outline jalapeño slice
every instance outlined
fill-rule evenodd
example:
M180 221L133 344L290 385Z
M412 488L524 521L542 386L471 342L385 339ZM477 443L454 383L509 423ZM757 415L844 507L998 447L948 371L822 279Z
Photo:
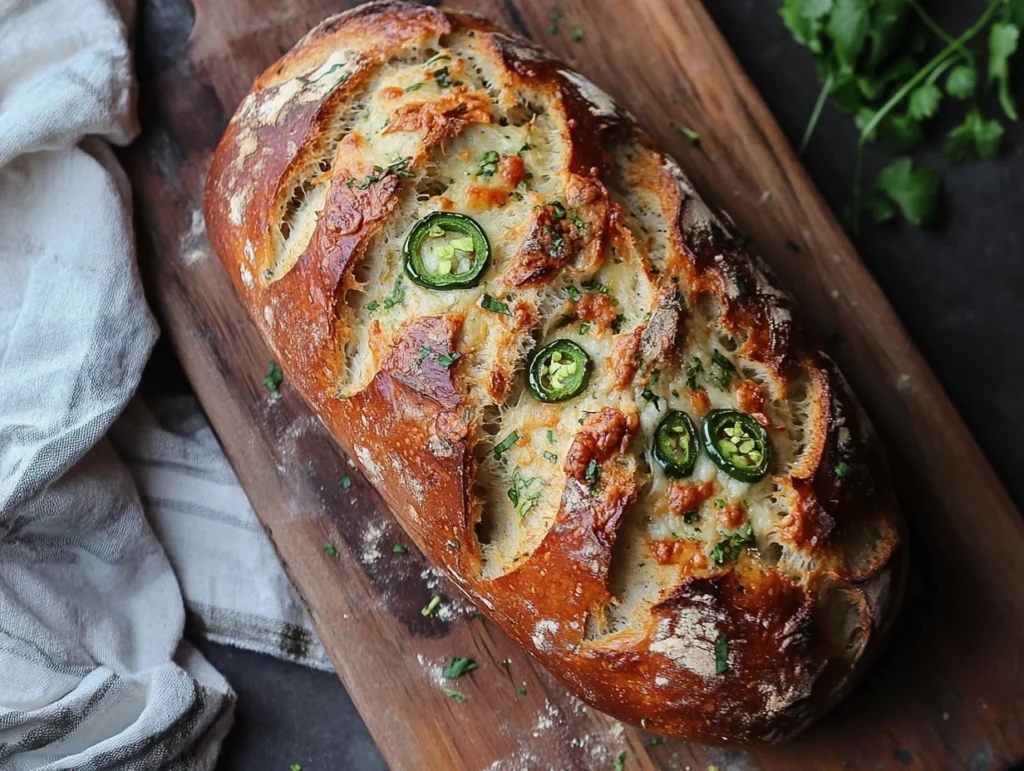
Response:
M729 476L742 482L756 482L766 475L773 452L764 428L749 414L735 410L720 409L712 411L705 416L703 423L703 438L707 451L716 465Z
M669 412L659 424L654 434L653 455L668 476L678 478L688 476L693 470L699 450L697 431L691 419L685 412L675 410Z
M433 212L420 220L414 225L405 242L403 249L406 273L416 283L429 289L442 290L470 288L478 283L488 264L490 256L490 246L485 234L478 224L468 216L450 212Z
M590 358L580 346L568 339L559 339L539 349L533 354L528 367L527 386L531 394L538 400L548 403L560 402L576 396L585 389L589 376Z

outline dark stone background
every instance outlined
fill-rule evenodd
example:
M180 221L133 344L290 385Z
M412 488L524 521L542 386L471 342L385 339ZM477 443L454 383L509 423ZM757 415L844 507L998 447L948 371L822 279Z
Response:
M1019 124L1009 128L999 160L956 166L944 165L937 151L944 133L959 121L960 110L950 110L934 128L934 151L921 154L919 158L945 166L945 204L936 229L920 231L902 224L879 228L868 222L858 241L859 252L910 331L1019 506L1024 499L1024 408L1014 385L1024 380L1024 259L1024 131ZM306 771L349 768L370 771L387 768L337 677L240 650L205 643L199 646L239 693L236 724L227 741L219 769L287 769L296 762ZM775 12L780 0L704 0L790 140L797 144L820 88L808 54L792 40ZM803 161L833 210L840 212L849 204L856 136L852 121L829 106ZM985 0L934 0L926 5L947 30L965 29L985 8ZM892 158L882 150L868 153L866 180ZM143 67L155 57L169 53L149 51L139 57ZM1017 66L1018 93L1024 91L1024 68ZM159 15L160 3L150 1L143 8ZM995 103L987 103L986 115L997 115ZM156 358L170 358L165 342ZM983 512L964 511L963 516L982 516Z

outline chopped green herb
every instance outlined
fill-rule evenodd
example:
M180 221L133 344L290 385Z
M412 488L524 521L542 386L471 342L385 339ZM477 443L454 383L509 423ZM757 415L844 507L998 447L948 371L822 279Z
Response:
M465 696L460 692L456 690L446 687L442 687L441 689L443 693L454 701L460 703L465 701Z
M571 284L568 288L569 299L573 302L577 303L581 300L582 296L580 290L576 287Z
M663 743L664 743L664 739L658 737L654 737L649 740L648 745L650 747L654 747L658 746Z
M675 123L670 122L670 127L675 131L685 137L690 144L695 147L699 147L701 141L699 133L692 129Z
M548 29L548 33L551 37L558 33L558 23L561 17L561 11L555 10L550 13L550 24Z
M585 469L584 477L590 488L592 493L597 493L599 486L599 482L601 474L601 469L596 459L592 457Z
M725 633L720 633L716 639L715 644L716 670L717 674L722 674L728 670L728 659L729 649L728 638Z
M835 465L834 470L835 476L840 479L848 477L853 471L851 466L844 462L840 462Z
M649 387L642 390L641 395L648 402L653 404L656 410L660 410L660 397L653 393Z
M426 606L421 611L421 615L428 618L434 614L441 604L441 597L438 595L434 595Z
M323 551L327 554L335 557L339 556L339 552L333 544L329 540L323 544Z
M373 166L374 174L368 175L362 182L357 185L358 189L364 190L377 183L389 175L394 175L405 178L411 177L412 173L408 171L408 167L412 160L409 156L403 158L397 159L384 168L378 165Z
M392 549L393 553L400 554L407 554L408 550L402 544L398 543L394 543Z
M651 372L649 380L649 385L654 385L658 383L661 374L660 369L654 368Z
M488 150L481 158L475 172L476 176L493 177L500 159L498 152L493 150Z
M522 688L518 688L516 692L518 696L525 696L527 693L527 689L524 687L520 687Z
M435 63L439 61L446 60L450 60L452 56L442 53L438 53L425 62L424 65L425 67Z
M447 88L453 85L447 66L446 66L432 72L432 74L439 87L443 88Z
M299 764L291 764L290 767L290 771L302 771L302 766Z
M700 514L698 509L694 509L689 511L688 511L683 514L683 520L685 524L692 524L699 520Z
M973 97L977 88L978 74L976 68L971 65L961 65L952 69L946 81L946 91L955 98L965 100Z
M348 490L352 484L352 480L349 474L346 473L341 476L339 480L339 484L342 490Z
M300 76L295 79L302 83L307 84L317 82L345 66L345 62L340 62L333 65L324 72L314 78L308 76ZM343 84L350 77L350 73L346 73L338 80L338 85Z
M617 334L621 332L623 325L626 321L626 318L624 314L618 314L613 318L611 325L613 332Z
M686 386L690 391L704 390L702 386L698 383L698 376L703 376L705 372L702 362L698 356L693 356L691 360L691 364L687 367L685 372L686 378Z
M615 760L613 765L614 771L624 771L627 755L626 751L622 751Z
M447 369L455 362L463 356L458 352L452 352L447 354L437 357L437 362Z
M719 498L714 501L714 506L717 508L721 509L725 507L726 503L724 499Z
M555 441L554 433L552 429L548 429L546 432L547 438L550 444L551 443L555 443L556 439Z
M379 305L378 301L374 300L364 306L365 310L372 311L377 309Z
M442 669L441 673L445 678L452 679L456 679L464 675L477 669L478 665L476 661L470 658L464 657L453 657L450 664Z
M580 335L586 335L589 330L591 326L589 323L582 323L578 330Z
M405 297L405 290L402 282L404 274L399 273L395 281L392 292L388 296L384 298L383 303L385 310L391 310L395 305L404 303Z
M512 431L509 435L493 448L493 456L496 460L500 460L503 454L517 442L519 438L517 432Z
M264 387L268 390L271 400L275 401L281 398L279 388L283 381L284 376L282 371L276 362L270 362L263 380Z
M539 483L542 488L547 485L539 476L527 478L522 475L521 469L517 466L513 471L511 478L512 485L507 492L507 496L521 517L525 517L539 501L543 494L543 490L538 490L528 495L534 483Z
M745 547L752 545L756 542L749 519L737 532L725 538L712 548L711 557L715 566L720 566L733 559L737 559Z
M480 304L483 309L496 313L512 316L509 306L505 303L497 300L490 295L485 293L481 299Z
M424 81L420 81L407 86L404 90L407 94L415 91L421 88L424 84Z
M724 389L728 389L729 384L736 371L731 361L716 349L712 352L712 368L717 367L717 374L713 370L708 375L708 380Z
M591 278L581 282L581 286L588 291L595 291L599 293L607 295L610 294L610 290L608 286L596 279Z
M557 463L559 457L555 454L547 451L544 451L542 454L545 459L553 463Z
M517 154L520 155L530 150L535 148L535 145L528 142L525 142L518 151Z
M574 42L581 42L584 38L584 31L582 27L578 26L573 26L571 35Z

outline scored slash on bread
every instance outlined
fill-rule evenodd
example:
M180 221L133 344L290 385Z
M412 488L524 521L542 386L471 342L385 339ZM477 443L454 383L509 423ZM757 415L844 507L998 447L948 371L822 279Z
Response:
M898 609L906 568L903 526L871 426L830 359L811 348L771 275L704 205L680 170L605 93L550 55L474 16L399 2L378 2L326 20L256 81L217 148L204 196L209 233L247 308L290 380L382 494L416 543L497 623L587 703L655 731L708 742L775 741L797 732L842 697L877 652ZM458 289L409 280L402 249L415 224L435 210L466 214L484 231L490 252L478 284ZM656 429L671 409L686 413L694 424L720 409L740 411L758 424L724 424L724 456L701 451L680 479L667 474L650 452ZM549 385L563 385L588 367L581 391L542 402L525 384L534 362ZM531 359L557 339L570 341L586 358ZM437 242L431 270L450 272L457 235ZM761 474L728 474L726 467L764 462Z

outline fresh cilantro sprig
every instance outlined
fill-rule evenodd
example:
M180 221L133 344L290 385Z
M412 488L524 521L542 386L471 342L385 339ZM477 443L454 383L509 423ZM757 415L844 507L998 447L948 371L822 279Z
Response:
M981 16L959 36L950 35L931 18L918 0L783 0L778 12L795 39L811 52L823 85L800 144L801 153L810 141L828 99L852 117L858 131L851 226L856 233L861 209L866 207L880 222L893 218L898 210L911 223L922 226L934 217L942 182L937 170L915 165L909 158L902 158L882 171L867 202L862 200L862 169L865 144L878 140L895 152L910 152L925 143L925 125L939 114L947 98L968 102L978 97L981 77L978 53L970 47L973 42L989 39L985 86L995 90L1001 110L1009 121L1019 119L1010 80L1011 60L1020 47L1020 31L1024 21L1024 0L990 0ZM964 122L949 133L945 153L950 160L963 161L995 157L1005 130L997 118L985 119L977 105L969 105ZM938 38L943 47L929 58L926 46L928 34Z

